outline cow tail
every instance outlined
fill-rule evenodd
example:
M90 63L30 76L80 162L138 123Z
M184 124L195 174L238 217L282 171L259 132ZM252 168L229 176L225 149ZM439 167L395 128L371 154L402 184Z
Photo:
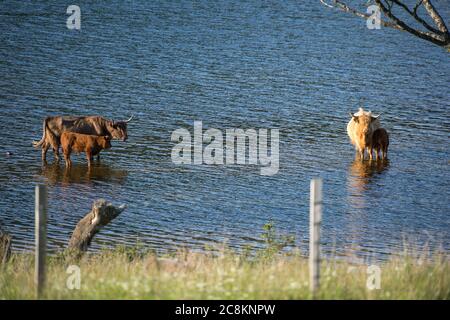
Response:
M36 148L41 146L45 143L49 143L53 148L57 148L59 145L59 141L58 139L50 129L48 125L48 120L49 122L50 118L46 118L43 123L43 135L40 141L34 141L33 144Z
M40 147L45 142L46 138L46 133L48 125L47 124L48 119L46 117L43 122L43 135L40 141L33 141L33 146L36 148Z
M53 133L47 125L46 130L47 140L54 149L58 149L59 147L60 141L58 137Z

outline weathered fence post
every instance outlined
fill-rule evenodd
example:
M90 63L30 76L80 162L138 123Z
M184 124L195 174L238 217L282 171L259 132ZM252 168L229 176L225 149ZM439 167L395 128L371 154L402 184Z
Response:
M37 299L39 299L43 291L45 284L45 277L46 243L46 238L47 234L46 230L47 224L47 187L44 185L37 185L35 189L35 275L36 295Z
M12 238L8 233L3 232L0 227L0 265L2 268L6 266L6 264L10 258L11 254Z
M320 231L322 204L322 179L317 178L311 180L310 189L310 232L309 255L310 288L313 295L314 296L317 291L319 287L320 267Z

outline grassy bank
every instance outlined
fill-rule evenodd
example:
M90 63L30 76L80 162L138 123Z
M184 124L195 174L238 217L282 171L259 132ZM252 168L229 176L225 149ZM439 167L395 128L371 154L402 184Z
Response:
M311 299L308 284L308 261L297 254L282 254L272 251L266 251L253 257L224 250L218 254L196 253L181 251L171 257L161 258L150 252L144 253L134 249L117 248L86 256L76 263L81 271L81 285L79 290L69 290L66 283L70 276L67 272L68 265L63 256L49 257L47 287L43 298L54 299ZM379 265L381 272L381 289L369 290L366 285L368 277L367 265L356 265L343 261L331 260L323 261L321 268L321 289L316 298L323 299L450 299L450 265L446 257L436 253L433 258L425 260L416 256L394 257ZM34 290L33 277L34 263L32 254L14 254L6 267L0 273L0 299L34 299Z

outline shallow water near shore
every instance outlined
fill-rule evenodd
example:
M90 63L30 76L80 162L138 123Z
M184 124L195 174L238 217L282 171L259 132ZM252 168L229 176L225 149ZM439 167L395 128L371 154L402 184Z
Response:
M395 30L368 30L362 20L325 9L320 3L306 4L293 1L274 3L223 1L191 3L137 1L127 5L119 1L79 3L82 11L81 32L66 29L66 2L36 3L8 1L0 3L0 127L2 131L0 150L0 223L14 238L14 250L31 250L34 242L34 185L42 182L49 186L48 244L52 251L65 247L75 224L89 211L94 199L104 198L116 204L126 203L128 208L120 217L97 235L92 248L141 243L163 253L184 246L195 250L226 242L231 248L240 249L247 245L262 246L261 227L271 219L280 233L295 235L297 244L307 251L309 219L309 180L317 176L324 178L324 195L322 235L323 253L329 254L383 257L400 249L405 239L420 248L427 244L450 251L449 133L450 129L450 59L444 50ZM251 128L276 128L280 130L280 170L275 176L261 176L259 166L177 166L171 162L171 135L174 129L187 128L193 135L193 123L202 120L204 129ZM33 148L31 142L42 137L42 121L45 116L58 114L98 115L117 120L135 116L128 128L128 142L113 141L113 148L102 153L102 159L89 170L83 155L73 156L74 168L66 170L63 163L55 164L50 152L47 166L41 163L39 150ZM349 111L356 111L362 97L365 108L381 114L381 124L390 132L389 161L356 161L345 130Z

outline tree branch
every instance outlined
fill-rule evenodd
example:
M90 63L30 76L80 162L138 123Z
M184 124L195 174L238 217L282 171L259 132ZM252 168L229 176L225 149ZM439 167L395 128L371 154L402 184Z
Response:
M375 1L385 15L396 24L403 30L408 32L420 38L436 44L440 46L444 46L449 45L448 41L446 42L443 36L433 33L421 31L413 28L408 25L392 13L390 9L386 8L386 6L379 0L375 0Z
M411 10L404 4L400 1L396 0L393 0L398 6L402 8L409 14L417 21L422 24L425 28L434 33L440 34L442 32L441 31L431 26L417 14L417 11L420 6L423 2L422 0L418 1L415 7Z
M415 36L446 48L450 51L450 34L447 27L444 22L443 18L439 14L432 4L430 0L418 0L416 4L412 10L400 0L375 0L375 2L383 13L390 21L380 20L381 25L410 33ZM330 8L335 8L362 18L367 19L372 16L350 7L343 0L330 0L331 4L324 0L320 0L321 3ZM396 5L405 11L419 23L426 28L430 32L423 31L412 27L395 15L392 11L394 5ZM417 14L417 10L422 4L429 15L437 26L437 29L432 26Z
M450 38L449 30L445 24L443 19L436 10L429 0L423 0L424 6L430 16L433 20L440 31L446 35L447 39Z
M334 5L331 5L324 0L320 0L321 3L330 8L336 8L342 11L350 13L354 15L365 19L369 19L371 16L370 14L364 13L357 10L348 6L346 3L340 0L332 0L333 4ZM393 23L382 20L380 22L383 26L392 28L396 29L400 29L397 25L393 24Z

